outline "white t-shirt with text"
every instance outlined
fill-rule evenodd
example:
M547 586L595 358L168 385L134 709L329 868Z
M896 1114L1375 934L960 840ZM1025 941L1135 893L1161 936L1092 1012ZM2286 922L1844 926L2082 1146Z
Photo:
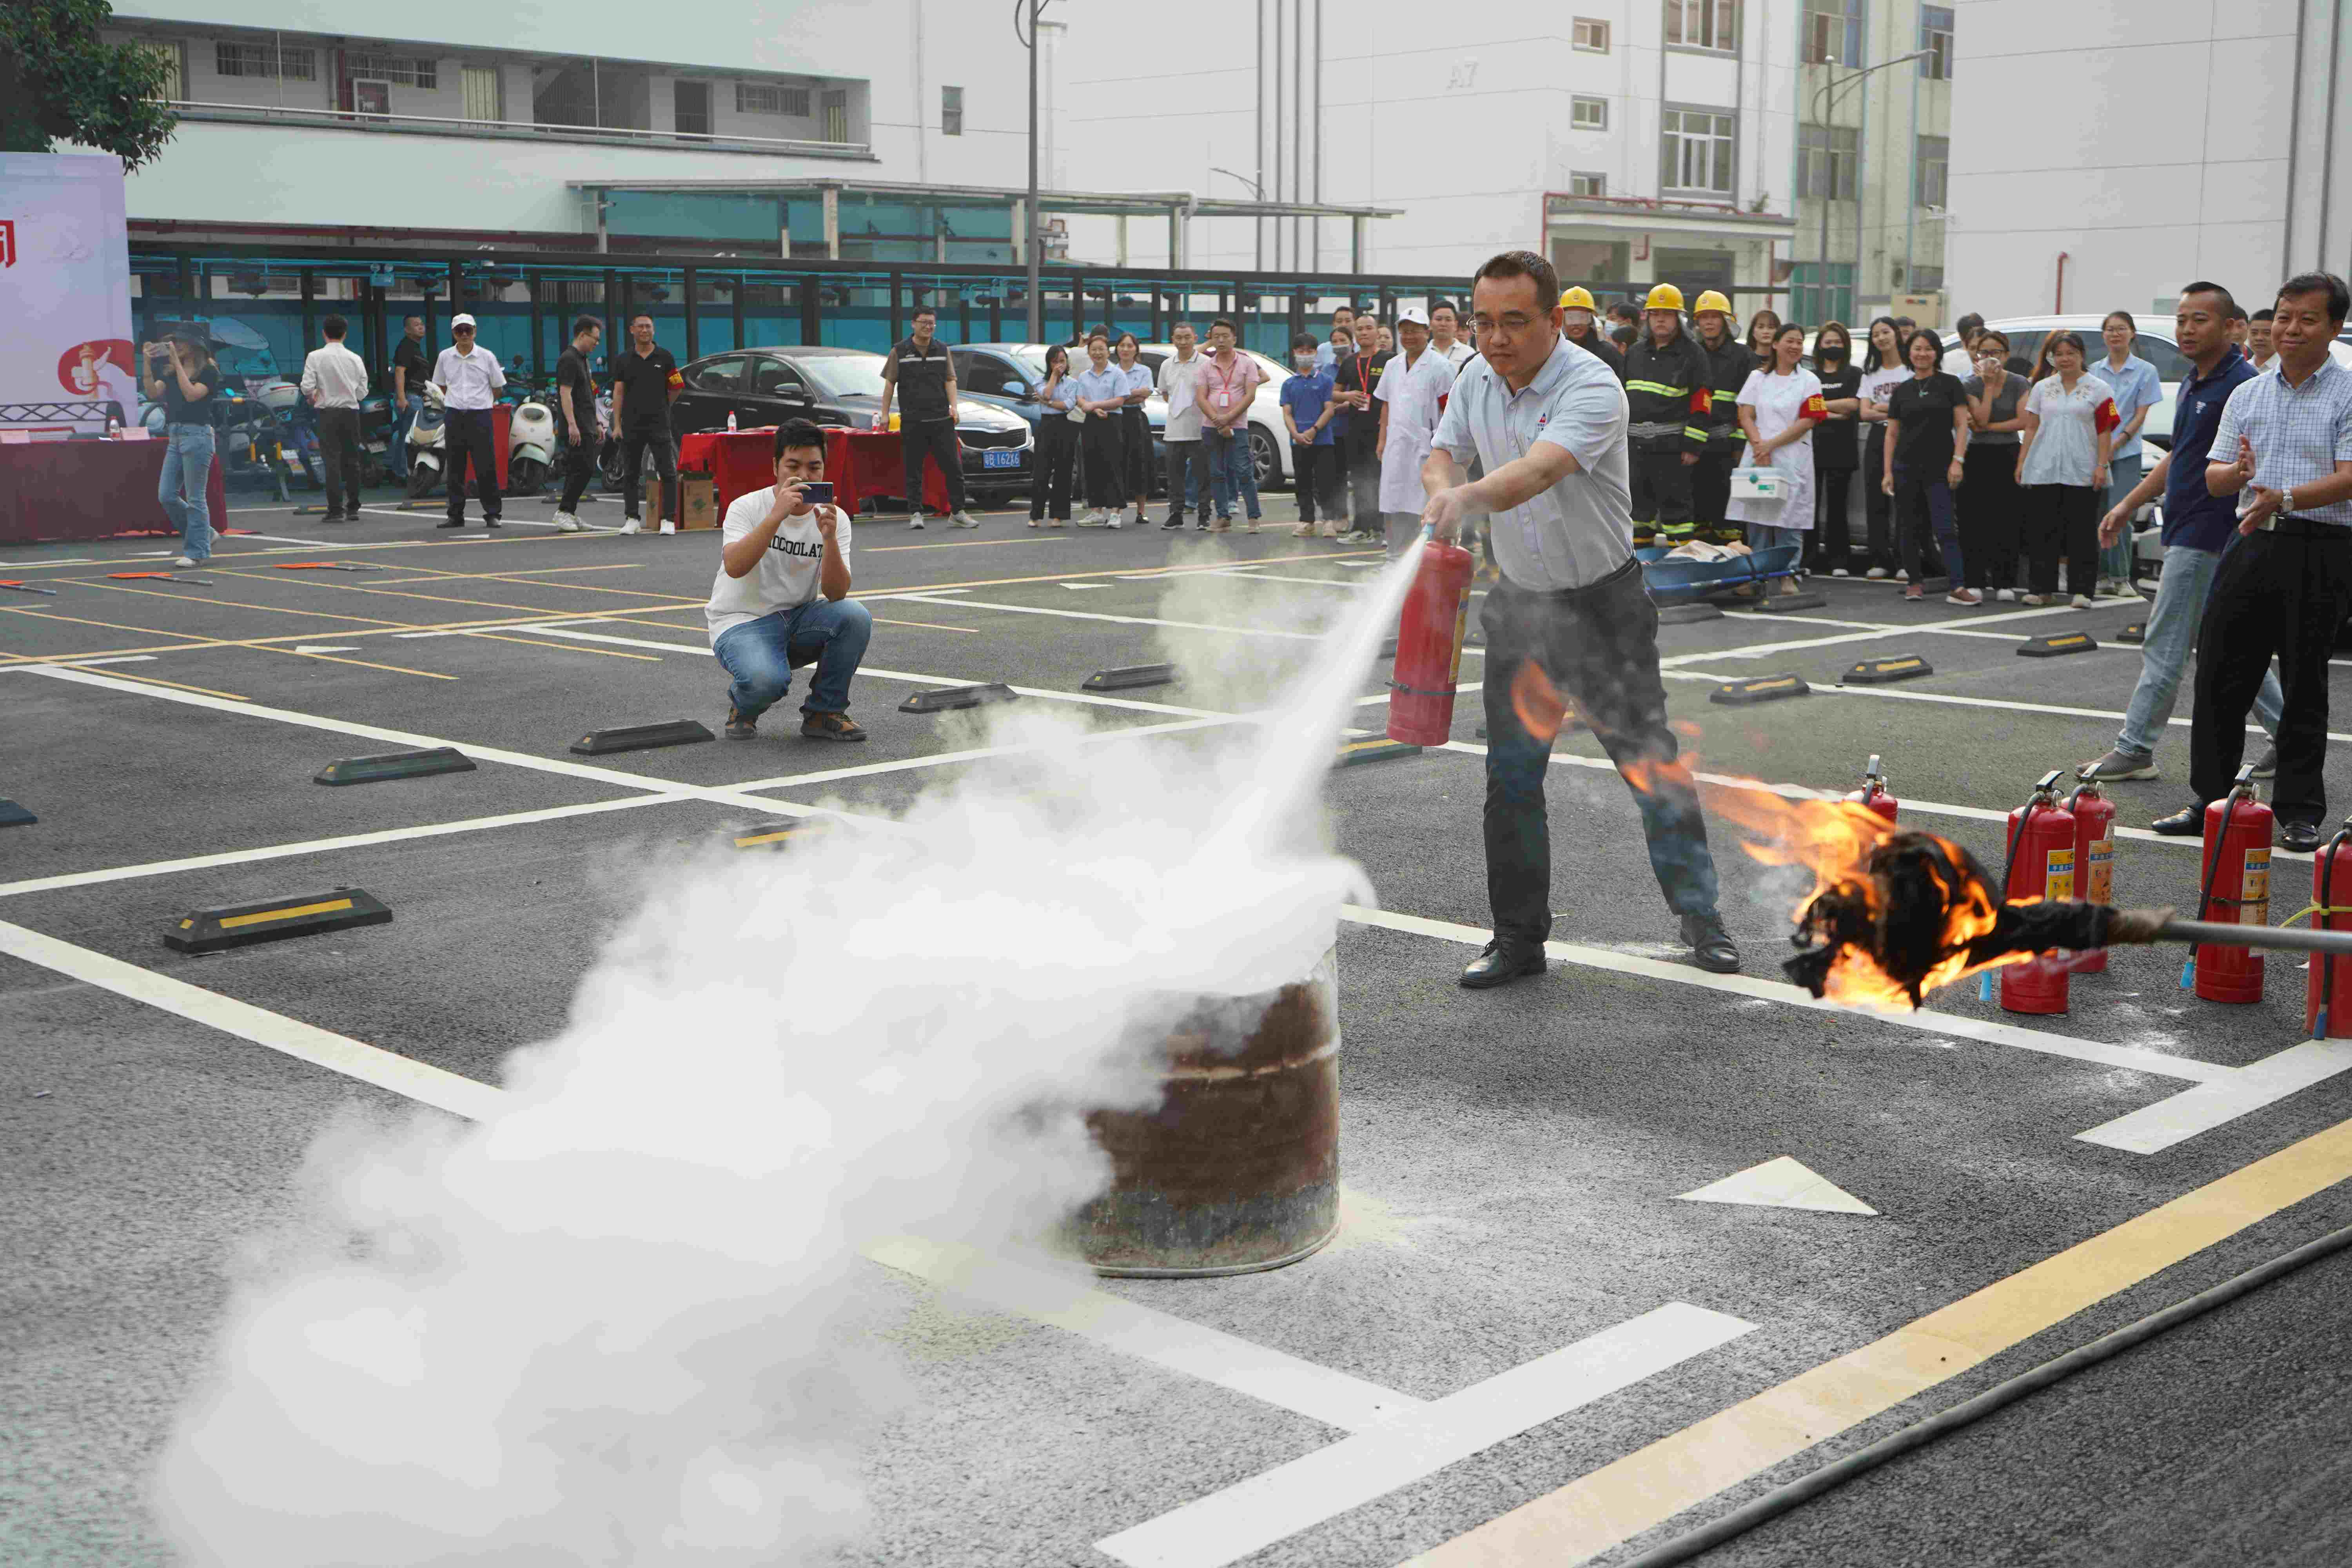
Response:
M725 631L772 614L809 604L820 596L824 542L814 508L801 516L786 518L778 527L757 569L740 579L729 576L721 563L705 612L712 646ZM752 533L765 519L774 500L774 486L741 496L730 504L722 526L722 547ZM850 561L852 527L848 514L840 514L835 536L845 565Z

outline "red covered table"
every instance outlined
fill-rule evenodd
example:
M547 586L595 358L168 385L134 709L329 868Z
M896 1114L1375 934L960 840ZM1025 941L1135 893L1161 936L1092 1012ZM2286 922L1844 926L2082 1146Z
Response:
M854 517L864 500L878 497L898 497L904 487L903 458L898 433L829 426L824 427L826 476L835 488L835 504ZM726 508L735 498L774 484L773 427L689 433L681 439L679 468L708 472L713 477L719 515L723 522ZM949 510L945 481L935 465L926 465L924 503L940 513Z
M157 497L166 441L57 440L0 445L0 544L51 540L93 540L142 530L177 535ZM216 532L226 529L226 499L221 464L213 463L207 489L208 517Z

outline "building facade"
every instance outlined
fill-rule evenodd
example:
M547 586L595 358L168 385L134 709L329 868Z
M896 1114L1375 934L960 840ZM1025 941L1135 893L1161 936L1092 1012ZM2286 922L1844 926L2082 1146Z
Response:
M1948 269L1958 306L1993 318L2035 312L2168 309L2183 283L2205 278L2222 283L2252 307L2267 303L2284 277L2315 267L2352 273L2352 20L2341 0L2069 0L2062 5L2015 0L1958 0L1955 117L1965 126L2011 124L2011 136L1969 135L1955 149ZM2070 90L2025 96L2030 80L2058 69Z
M1798 14L1797 246L1791 301L1798 319L1812 323L1833 319L1852 323L1880 314L1906 315L1925 324L1946 324L1951 318L1945 285L1957 9L1914 0L1802 0ZM2016 137L1990 133L1993 146L2014 149ZM2001 116L1970 123L1998 125Z

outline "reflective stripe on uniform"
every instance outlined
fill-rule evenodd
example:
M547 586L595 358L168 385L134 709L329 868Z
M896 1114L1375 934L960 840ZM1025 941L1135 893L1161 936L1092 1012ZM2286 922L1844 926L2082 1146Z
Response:
M1628 392L1645 392L1670 397L1688 396L1691 388L1640 380L1629 380L1623 384Z
M1708 432L1702 428L1687 426L1683 426L1682 433L1685 437L1703 441L1707 438Z

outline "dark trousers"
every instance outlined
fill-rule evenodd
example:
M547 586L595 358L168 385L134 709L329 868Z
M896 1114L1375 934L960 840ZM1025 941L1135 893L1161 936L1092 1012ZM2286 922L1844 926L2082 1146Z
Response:
M1205 518L1211 506L1211 485L1206 447L1203 440L1198 437L1188 441L1173 440L1166 441L1167 481L1169 502L1168 523L1181 523L1185 515L1187 497L1196 498L1198 514Z
M557 510L568 515L574 512L596 468L596 447L590 442L568 443L563 448L564 480Z
M320 447L329 517L357 512L361 499L362 487L357 408L329 407L317 409L317 428Z
M1864 442L1864 475L1867 550L1870 566L1892 572L1897 564L1891 530L1893 500L1882 488L1886 470L1885 427L1883 423L1872 425Z
M1636 563L1589 588L1563 593L1533 593L1503 579L1488 592L1479 616L1486 645L1482 696L1489 739L1484 828L1489 896L1498 939L1540 944L1550 931L1550 841L1544 790L1553 738L1530 734L1517 715L1512 689L1524 663L1535 660L1592 731L1633 790L1642 816L1653 868L1671 909L1684 914L1713 912L1718 886L1696 791L1687 771L1677 763L1678 742L1669 727L1656 647L1657 615Z
M1380 462L1378 456L1378 415L1360 412L1352 416L1339 449L1349 495L1351 527L1379 535L1385 531L1378 502Z
M1130 406L1122 410L1119 416L1122 428L1123 463L1122 489L1127 500L1148 502L1152 475L1151 430L1144 410L1139 406Z
M492 410L445 408L444 452L446 487L446 518L453 522L463 522L469 460L473 468L484 520L494 521L501 517L501 500L493 450Z
M1964 578L1965 562L1955 530L1953 501L1947 461L1940 465L1896 464L1895 469L1895 513L1904 566L1915 586L1929 577L1949 575L1957 585Z
M1822 571L1848 568L1852 549L1849 509L1854 468L1821 468L1817 470L1819 510L1813 535L1815 554L1811 564Z
M1964 479L1956 499L1957 524L1965 563L1966 586L1993 592L2015 586L2021 531L2022 497L2015 478L2017 445L1972 443L1963 457Z
M624 475L623 494L625 519L640 520L640 489L643 455L650 449L663 489L660 506L663 518L677 519L677 465L675 439L667 425L625 428L620 437Z
M2099 546L2096 538L2101 491L2092 487L2050 484L2024 486L2023 535L2030 563L2031 591L2046 596L2058 591L2058 564L2062 552L2066 560L2066 593L2089 597L2096 587Z
M919 420L909 419L901 414L900 428L904 481L909 515L919 514L923 505L923 468L927 458L940 470L949 500L949 510L951 513L964 510L965 497L960 448L952 417Z
M1744 446L1727 447L1711 440L1699 461L1691 470L1692 516L1699 526L1714 529L1724 526L1730 496L1730 476L1745 449Z
M1029 514L1032 520L1044 521L1048 515L1063 521L1069 520L1072 486L1078 448L1078 427L1061 412L1049 413L1040 421Z
M1318 501L1326 521L1343 521L1347 510L1344 497L1339 493L1338 444L1312 445L1293 443L1295 495L1300 523L1317 522Z
M1635 524L1653 523L1656 531L1680 540L1688 540L1693 527L1692 469L1697 466L1682 461L1687 447L1679 442L1654 448L1635 447L1630 454L1631 514Z
M2273 655L2277 658L2284 709L2274 735L2279 759L2272 802L2279 820L2320 825L2327 816L2324 778L2329 710L2329 665L2337 632L2352 611L2352 536L2339 527L2289 519L2280 525L2290 532L2260 532L2232 538L2217 569L2200 623L2196 653L2191 740L2191 787L2200 804L2225 796L2243 757L2245 721Z
M1090 414L1080 427L1087 505L1097 510L1117 510L1125 505L1124 478L1124 418L1116 415Z

